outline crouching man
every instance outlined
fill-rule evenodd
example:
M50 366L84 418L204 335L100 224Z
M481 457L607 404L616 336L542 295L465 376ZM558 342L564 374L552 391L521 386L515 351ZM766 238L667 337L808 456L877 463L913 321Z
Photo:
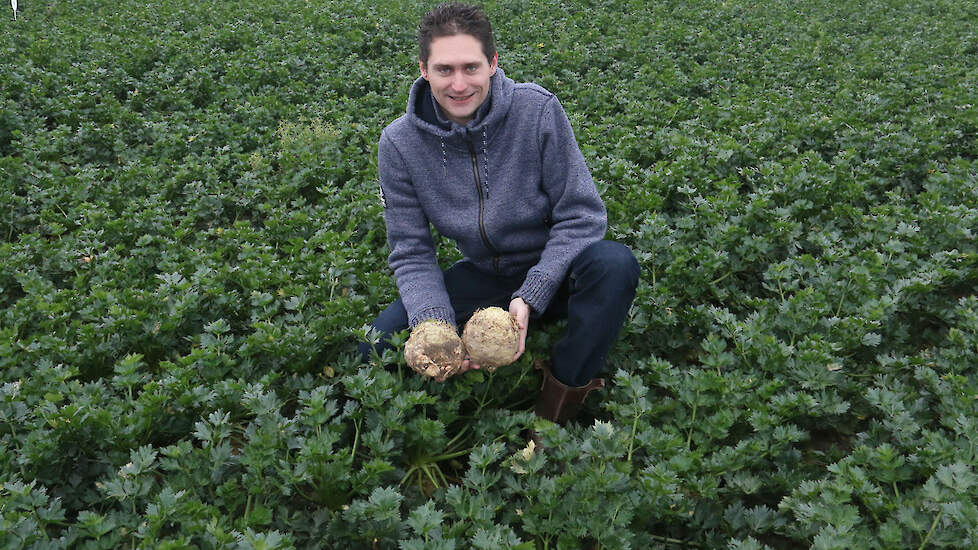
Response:
M541 392L535 407L537 416L561 423L574 417L589 392L605 385L598 377L634 297L640 269L629 248L604 239L607 223L606 211L560 103L552 93L533 83L514 83L500 69L490 21L480 8L454 3L437 6L424 16L418 31L420 77L412 84L406 113L384 129L379 142L378 165L390 253L389 260L401 296L371 323L385 337L433 318L459 327L479 308L495 305L509 310L521 330L517 358L523 353L530 318L567 317L566 332L552 350L551 368L544 368ZM465 258L443 272L439 267L429 223L443 236L453 239ZM365 361L370 357L371 344L362 343L359 349ZM480 367L465 359L459 372Z

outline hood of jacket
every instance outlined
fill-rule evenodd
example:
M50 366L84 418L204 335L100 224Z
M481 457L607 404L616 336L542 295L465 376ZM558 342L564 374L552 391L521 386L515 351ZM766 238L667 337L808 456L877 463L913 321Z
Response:
M473 119L463 126L455 122L443 117L430 89L430 83L422 77L418 77L411 87L406 111L406 115L412 124L421 130L443 139L449 139L455 137L464 138L473 133L492 132L492 128L504 120L512 105L515 83L512 79L507 78L502 69L497 67L496 73L490 78L490 90L485 101L478 108Z

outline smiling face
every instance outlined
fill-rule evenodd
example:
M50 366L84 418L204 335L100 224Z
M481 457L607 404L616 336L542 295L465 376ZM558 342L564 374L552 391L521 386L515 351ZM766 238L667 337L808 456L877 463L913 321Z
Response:
M442 110L443 114L460 125L464 125L472 119L479 106L485 101L490 89L490 77L496 73L498 55L493 55L492 59L487 59L479 40L468 33L434 38L430 46L430 54L426 63L418 61L422 76L429 82L433 96Z

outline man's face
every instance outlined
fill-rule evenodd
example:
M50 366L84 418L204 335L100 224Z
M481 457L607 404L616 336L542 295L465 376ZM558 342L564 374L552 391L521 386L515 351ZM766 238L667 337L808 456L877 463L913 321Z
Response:
M462 126L472 119L476 111L488 95L490 87L490 77L495 74L498 56L494 55L492 60L488 60L482 50L482 44L477 38L467 34L437 37L432 40L427 64L418 61L422 76L429 82L433 96L446 116Z

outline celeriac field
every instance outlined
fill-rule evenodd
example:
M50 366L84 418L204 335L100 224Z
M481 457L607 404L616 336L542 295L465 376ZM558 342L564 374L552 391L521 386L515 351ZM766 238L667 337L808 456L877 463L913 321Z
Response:
M402 112L417 69L414 31L431 3L294 0L241 2L32 0L0 21L0 548L287 549L574 549L909 549L978 547L978 245L978 3L877 0L584 2L488 1L503 68L516 81L534 81L558 94L609 209L609 237L630 245L644 268L637 298L608 364L609 388L590 401L581 421L563 428L534 420L531 410L539 379L533 363L545 359L561 325L532 326L526 356L489 376L475 371L439 384L414 375L396 352L362 365L353 353L363 325L395 297L377 188L376 143L382 128ZM534 425L545 436L547 452L530 452L519 432ZM440 241L445 266L459 257L450 242Z

